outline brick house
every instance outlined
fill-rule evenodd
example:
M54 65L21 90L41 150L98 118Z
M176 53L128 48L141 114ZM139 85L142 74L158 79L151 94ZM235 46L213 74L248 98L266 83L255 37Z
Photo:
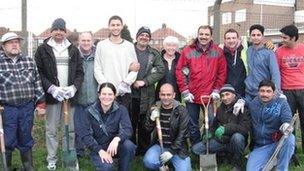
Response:
M163 40L168 36L174 36L178 38L179 42L179 47L184 47L182 46L186 45L186 38L172 29L166 26L166 24L164 24L163 23L162 28L158 29L153 32L152 33L152 39L150 43L150 45L160 51L161 50L163 49Z
M266 28L265 35L269 36L274 29L276 31L286 25L294 23L295 7L295 0L270 0L266 1L260 0L231 0L221 4L221 27L220 32L221 44L223 41L223 36L226 29L232 28L236 29L240 34L242 36L247 36L249 27L254 24L261 24ZM213 6L208 7L208 23L213 27ZM297 1L298 6L303 8L303 2Z
M97 31L93 34L93 38L96 42L97 41L103 40L109 37L110 33L111 32L107 29L109 28L101 28L101 29Z

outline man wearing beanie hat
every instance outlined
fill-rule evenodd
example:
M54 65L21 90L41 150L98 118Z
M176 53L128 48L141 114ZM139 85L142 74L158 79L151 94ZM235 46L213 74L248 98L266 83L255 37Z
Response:
M57 18L57 19L53 21L51 29L51 32L58 29L63 31L66 32L66 25L65 21L61 18Z
M131 120L134 132L133 137L133 141L138 144L138 154L144 154L146 151L150 143L150 138L147 137L149 133L145 131L144 127L144 123L146 116L146 114L155 101L155 88L154 84L160 80L164 75L165 68L162 60L160 55L158 51L149 46L149 43L151 39L151 33L149 27L141 27L138 31L136 35L136 39L135 48L137 56L137 59L141 66L138 72L136 80L132 86L132 105ZM136 132L139 134L136 136ZM136 137L138 137L137 141Z
M206 147L204 143L208 138L210 142L209 149L212 153L223 152L223 151L229 153L233 156L230 163L234 166L233 170L239 171L244 170L244 158L243 153L245 148L247 144L247 139L251 128L251 124L249 112L245 106L244 111L240 111L237 115L233 113L233 107L239 98L234 89L230 84L225 84L220 90L220 94L222 102L220 106L217 110L215 119L210 131L212 135L209 137L203 136L203 142L200 142L192 147L193 152L198 155L206 153Z
M73 45L66 37L66 29L65 22L62 18L58 18L52 23L51 32L51 37L47 38L38 48L36 52L35 57L39 73L42 79L42 84L46 94L47 113L46 136L46 145L48 154L47 157L48 164L47 168L50 170L56 170L57 155L56 155L58 147L57 130L59 126L64 126L59 118L63 118L63 101L68 99L71 103L70 110L69 128L70 136L73 140L70 142L70 149L74 148L74 136L75 138L73 121L74 109L74 103L77 97L77 90L79 90L83 81L84 77L82 62L78 48ZM78 165L76 160L75 167Z

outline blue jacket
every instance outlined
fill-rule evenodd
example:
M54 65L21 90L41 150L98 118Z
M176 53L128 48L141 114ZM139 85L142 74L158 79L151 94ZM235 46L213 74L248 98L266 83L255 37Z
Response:
M83 59L83 65L82 63L84 74L84 79L79 90L78 91L77 104L81 105L85 105L85 106L93 103L97 100L98 96L98 84L94 76L94 62L95 52L95 48L93 45L91 54L85 58L81 53L80 51L81 57L82 61Z
M281 82L279 69L276 57L274 52L264 47L262 47L258 49L254 49L254 47L250 46L247 51L248 73L246 80L245 78L246 89L246 93L254 97L258 95L258 86L261 81L265 79L269 79L273 81L277 89L280 90L281 88Z
M286 122L290 122L292 118L292 115L291 110L286 100L278 97L274 97L271 101L266 104L265 104L261 101L260 97L256 97L254 100L249 103L249 108L251 115L252 128L253 134L253 138L254 148L262 146L273 143L275 142L272 139L272 134L278 131L281 125Z
M106 150L108 146L115 136L120 137L122 143L125 139L129 139L132 135L133 130L127 109L124 106L120 105L115 101L112 106L107 113L103 113L99 99L95 103L88 107L87 112L83 115L79 116L84 118L81 119L82 122L76 125L75 129L77 134L86 147L87 147L94 153L98 153L100 149Z

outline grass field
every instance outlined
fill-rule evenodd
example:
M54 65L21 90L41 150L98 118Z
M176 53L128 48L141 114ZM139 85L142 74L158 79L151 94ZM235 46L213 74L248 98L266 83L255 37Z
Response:
M36 119L35 122L33 131L33 135L36 141L35 145L33 149L34 165L37 171L47 171L46 166L47 165L46 158L45 136L45 121ZM80 165L80 170L85 171L94 171L94 168L88 156L79 161ZM143 171L145 170L143 166L142 159L142 157L136 157L134 161L132 163L132 171ZM299 155L302 167L298 167L296 168L292 165L291 165L289 170L294 171L303 171L304 169L304 154L303 154L301 149L299 149L298 155ZM16 149L13 156L13 166L19 168L21 167L20 156L19 158L19 154ZM193 170L199 170L198 165L199 167L198 157L194 156L192 158L192 166ZM231 168L231 166L225 163L221 164L219 164L219 171L229 171ZM58 154L59 160L57 163L57 170L60 171L64 171L61 166L61 155L60 150ZM300 142L298 142L298 147L300 147Z

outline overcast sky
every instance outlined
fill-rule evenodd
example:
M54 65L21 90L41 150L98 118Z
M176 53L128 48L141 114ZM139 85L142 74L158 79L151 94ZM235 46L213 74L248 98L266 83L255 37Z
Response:
M128 26L133 36L141 25L148 26L153 31L161 27L162 23L166 23L167 26L186 36L195 35L198 25L207 24L207 5L213 4L213 0L28 0L28 30L34 32L35 34L39 34L46 29L51 26L52 21L60 16L67 22L67 28L72 30L76 28L79 31L83 31L90 30L95 32L101 28L106 27L109 17L116 14L122 17L124 21ZM13 30L21 30L21 0L0 0L0 27L7 27Z

